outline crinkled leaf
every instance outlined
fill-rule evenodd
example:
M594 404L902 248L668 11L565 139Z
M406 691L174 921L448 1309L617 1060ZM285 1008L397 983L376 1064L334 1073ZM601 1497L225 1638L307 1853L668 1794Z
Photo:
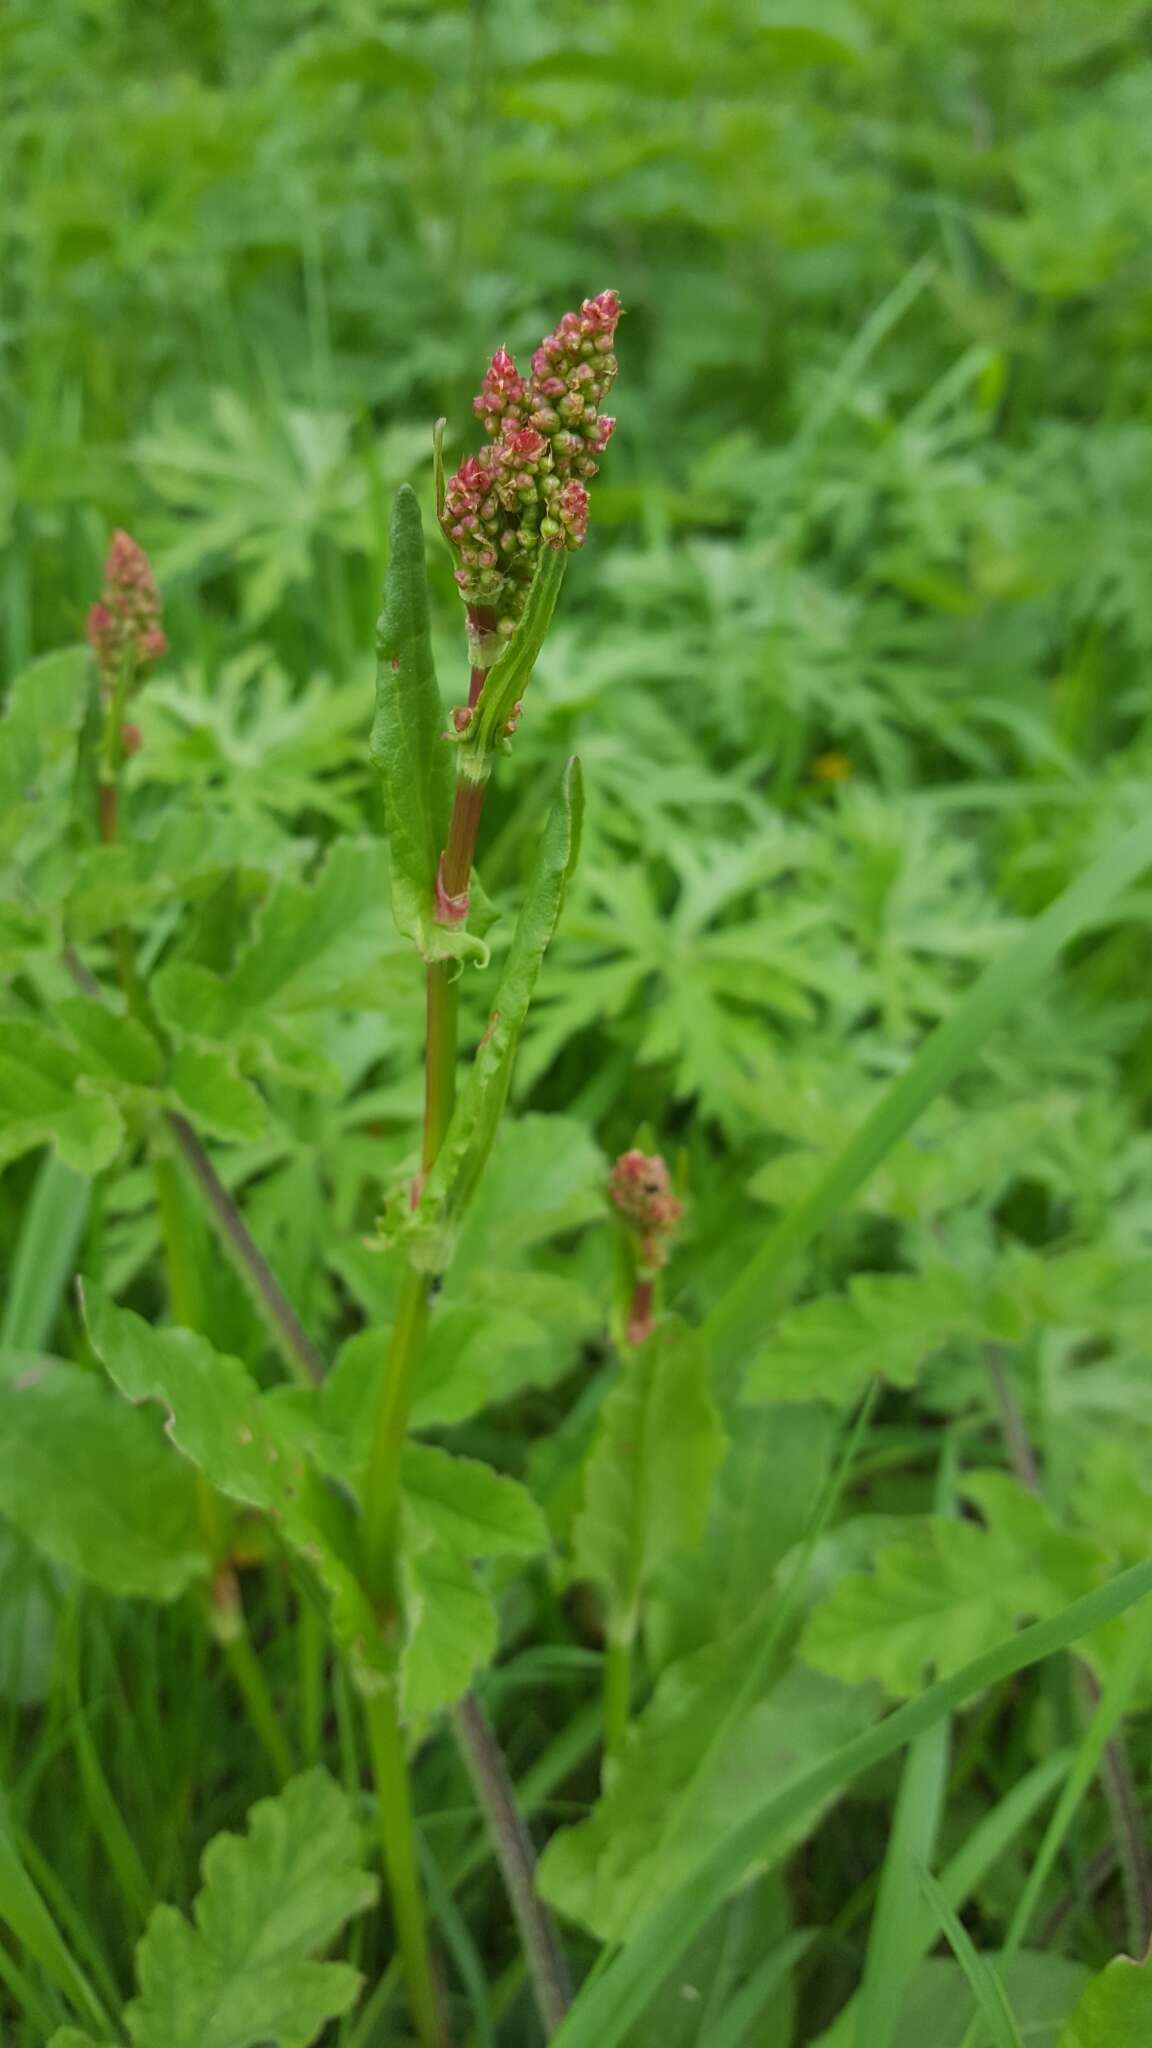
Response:
M257 1142L267 1132L267 1111L262 1097L253 1085L237 1071L234 1061L222 1047L187 1043L176 1048L168 1080L168 1091L174 1106L186 1113L199 1132L237 1142Z
M0 1017L0 1165L46 1143L53 1143L60 1157L79 1172L90 1176L104 1170L117 1154L124 1128L115 1104L94 1090L83 1053L67 1046L31 1020Z
M88 1072L131 1086L148 1087L158 1082L163 1070L163 1051L150 1031L136 1019L126 1015L106 1002L79 997L54 1002L53 1018L83 1052Z
M258 883L279 872L296 853L281 831L267 820L184 804L165 806L154 829L134 826L132 840L92 847L68 870L67 923L70 938L79 941L94 938L122 924L139 922L160 905L186 906L209 895L226 876L249 876Z
M71 765L88 700L89 658L84 648L72 647L43 657L13 681L0 725L0 856L17 850L21 861L61 834L68 824Z
M762 1596L782 1560L804 1536L827 1479L837 1426L830 1409L787 1405L739 1412L713 1489L711 1510L702 1540L689 1554L676 1553L657 1571L645 1604L645 1635L648 1648L662 1666L733 1632Z
M418 1551L423 1540L432 1540L467 1557L532 1556L548 1546L547 1527L539 1507L523 1486L477 1460L461 1457L435 1446L411 1443L405 1449L402 1478L405 1515L410 1524Z
M252 938L226 976L189 962L174 962L154 976L152 993L159 1019L175 1033L234 1045L248 1034L313 1012L378 997L382 949L380 906L387 876L383 849L373 840L338 840L317 878L309 883L286 877L275 885L261 913Z
M444 1270L450 1262L455 1235L491 1151L507 1098L516 1051L545 953L559 921L566 885L578 855L584 796L579 764L575 757L568 762L560 792L545 824L538 854L500 980L488 1026L460 1094L445 1141L425 1183L422 1198L411 1225L412 1257L432 1270Z
M218 1352L201 1336L182 1328L157 1329L93 1291L84 1302L91 1342L118 1387L132 1402L159 1400L169 1412L168 1432L175 1444L225 1495L274 1516L287 1542L317 1571L331 1598L334 1629L362 1666L383 1669L385 1662L370 1609L360 1584L355 1555L355 1529L347 1502L323 1484L302 1453L298 1433L289 1427L275 1398L262 1394L241 1360Z
M585 1287L568 1276L496 1269L475 1271L459 1298L447 1295L436 1304L414 1394L411 1424L417 1431L461 1422L490 1406L510 1399L527 1386L549 1386L571 1366L580 1344L602 1325L601 1306ZM388 1328L372 1328L347 1339L320 1391L319 1418L322 1427L345 1441L344 1469L357 1471L367 1456L376 1390L387 1363L390 1338Z
M418 499L406 483L397 491L390 528L390 549L382 612L377 628L377 673L375 711L368 747L382 779L390 850L393 911L400 932L415 943L425 958L441 957L436 928L436 883L439 860L447 840L452 776L451 749L445 740L445 721L431 647L424 536Z
M660 1322L647 1342L623 1358L619 1381L604 1403L584 1474L583 1504L574 1528L574 1560L577 1573L601 1586L608 1600L610 1631L628 1637L634 1630L641 1595L655 1568L672 1553L691 1550L701 1540L708 1518L714 1480L726 1443L709 1382L708 1359L698 1335L676 1318Z
M872 1573L845 1576L813 1614L801 1642L801 1654L811 1665L853 1683L876 1679L895 1698L920 1692L930 1671L936 1679L945 1678L1007 1635L1023 1620L1049 1617L1099 1583L1104 1556L1092 1540L1064 1531L1037 1499L1003 1473L966 1474L961 1490L981 1507L984 1524L927 1515L913 1524L907 1539L878 1551Z
M219 1834L208 1846L202 1864L203 1886L195 1901L192 1923L170 1905L156 1907L137 1951L138 1995L125 2014L133 2048L310 2048L327 2021L346 2011L359 1993L360 1974L345 1964L315 1961L351 1916L365 1910L375 1900L376 1882L360 1865L361 1838L346 1794L319 1768L291 1780L276 1797L260 1801L250 1810L246 1835Z
M124 1406L95 1376L60 1362L46 1363L34 1373L0 1382L0 1511L45 1554L111 1592L170 1600L209 1568L198 1523L194 1477L146 1416Z
M539 1865L540 1891L556 1909L591 1929L602 1941L623 1941L634 1923L677 1888L747 1813L749 1784L782 1786L839 1748L873 1719L876 1698L797 1669L733 1720L731 1709L756 1649L746 1630L668 1669L631 1733L619 1767L589 1819L552 1837ZM821 1807L815 1803L761 1851L763 1860L776 1860L811 1831Z
M980 1326L971 1287L958 1272L941 1264L916 1274L859 1274L850 1281L848 1293L812 1301L784 1316L764 1349L752 1363L742 1391L745 1400L792 1401L826 1400L840 1407L854 1402L875 1375L903 1388L913 1385L926 1358L955 1335Z
M467 1558L453 1546L433 1540L417 1545L406 1544L401 1561L405 1622L405 1642L401 1658L401 1698L405 1715L414 1719L427 1716L460 1698L470 1685L476 1671L491 1661L497 1642L497 1618L492 1599Z
M1125 1956L1117 1956L1087 1986L1073 2014L1059 2038L1059 2048L1139 2048L1139 2044L1152 2041L1152 1968L1146 1959L1140 1964Z
M588 1125L575 1118L557 1115L531 1114L502 1122L457 1241L451 1276L452 1291L458 1292L464 1276L507 1265L530 1247L604 1217L608 1164Z

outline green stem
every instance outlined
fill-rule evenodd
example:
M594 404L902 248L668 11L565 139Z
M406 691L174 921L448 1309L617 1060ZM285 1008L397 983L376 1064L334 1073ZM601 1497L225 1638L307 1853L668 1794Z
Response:
M603 1668L603 1695L604 1745L606 1757L613 1759L619 1755L626 1737L630 1718L632 1686L632 1639L616 1639L610 1636L606 1645Z
M363 1534L365 1572L370 1591L389 1609L395 1606L395 1562L399 1523L401 1470L417 1367L422 1350L429 1317L428 1278L409 1265L405 1271L396 1307L391 1341L377 1403L365 1480Z
M455 962L440 962L429 966L427 974L427 1019L425 1107L422 1164L425 1174L434 1163L450 1122L455 1096L458 1014L457 986L452 974Z
M418 1871L415 1831L407 1763L394 1694L388 1687L365 1696L364 1707L376 1787L382 1846L400 1951L403 1959L410 2005L422 2048L444 2048L446 2039L433 1977Z
M212 1632L220 1646L251 1723L279 1783L283 1783L294 1774L295 1759L278 1716L261 1665L252 1644L234 1571L226 1564L216 1572L212 1595Z

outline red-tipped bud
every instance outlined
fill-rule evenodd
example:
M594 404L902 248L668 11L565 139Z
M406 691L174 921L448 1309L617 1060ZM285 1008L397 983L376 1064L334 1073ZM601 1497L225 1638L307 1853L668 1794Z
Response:
M160 599L152 568L141 546L121 529L114 532L106 560L101 599L89 608L85 634L94 654L104 688L109 692L115 687L126 661L136 671L163 656L168 644L160 623Z
M667 1263L670 1246L682 1216L682 1204L673 1193L666 1163L660 1155L648 1156L636 1149L623 1153L614 1166L609 1186L609 1198L635 1241L638 1265L641 1275L651 1276Z

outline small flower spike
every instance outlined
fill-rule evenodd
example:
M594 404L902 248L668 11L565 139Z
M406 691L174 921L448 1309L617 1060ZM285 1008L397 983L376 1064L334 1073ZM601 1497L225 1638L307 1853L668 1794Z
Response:
M588 486L616 423L599 409L618 371L612 345L621 309L617 293L608 289L567 314L533 354L530 378L524 379L506 349L495 352L473 406L491 440L478 454L466 457L445 488L442 526L457 558L456 580L470 613L482 613L502 636L510 638L526 601L542 546L571 551L584 545L588 516Z
M614 1166L609 1186L609 1197L625 1226L635 1238L639 1274L650 1279L666 1265L671 1245L683 1213L682 1204L672 1191L670 1176L664 1159L658 1155L648 1156L638 1150L630 1150L621 1155Z
M119 679L123 663L127 657L137 670L161 658L169 646L161 626L160 597L149 560L139 544L121 529L114 533L104 568L104 582L100 600L90 607L85 633L95 658L105 692L111 696Z

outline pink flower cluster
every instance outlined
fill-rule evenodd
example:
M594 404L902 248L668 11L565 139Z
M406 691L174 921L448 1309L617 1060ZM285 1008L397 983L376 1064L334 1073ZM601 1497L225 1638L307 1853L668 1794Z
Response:
M568 312L533 355L530 379L522 378L512 357L502 348L493 356L474 407L492 441L478 453L465 459L446 487L442 526L457 556L456 580L469 610L487 611L505 636L511 633L524 604L542 544L559 550L580 548L587 531L589 482L614 430L615 420L599 410L618 368L612 347L620 310L618 295L611 289L583 302L580 312Z
M615 1163L609 1185L609 1197L624 1223L638 1238L638 1261L641 1274L652 1276L666 1265L670 1247L683 1213L681 1201L673 1194L667 1165L660 1155L649 1156L635 1149L623 1153Z
M104 688L109 694L114 689L126 657L138 669L160 658L169 646L160 624L160 599L152 568L144 551L125 531L115 531L105 563L101 599L89 608L85 634L94 654Z

